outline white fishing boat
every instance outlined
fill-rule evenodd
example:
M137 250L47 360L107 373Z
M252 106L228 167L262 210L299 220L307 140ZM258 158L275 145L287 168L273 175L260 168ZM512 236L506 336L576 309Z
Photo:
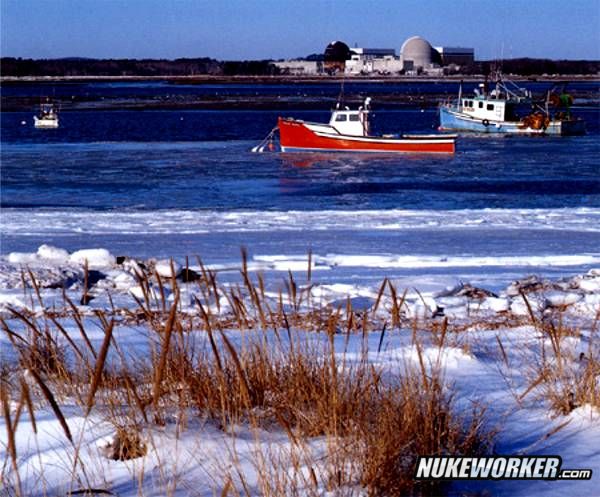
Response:
M47 102L40 105L40 109L38 113L34 118L34 126L37 128L58 128L59 124L58 109L53 103Z
M531 93L498 76L493 90L488 91L488 83L481 83L472 96L465 97L462 93L462 84L456 100L446 102L440 106L440 131L465 131L481 133L568 135L585 135L585 123L582 119L573 117L570 111L572 97L563 91L560 95L549 91L542 105L534 103Z

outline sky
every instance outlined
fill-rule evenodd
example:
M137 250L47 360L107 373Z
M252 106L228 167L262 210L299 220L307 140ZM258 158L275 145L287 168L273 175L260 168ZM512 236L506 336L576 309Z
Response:
M561 59L600 59L600 0L278 0L0 0L0 55L29 58L87 57L98 58L151 58L210 57L222 60L279 59L299 57L322 51L331 40L342 40L351 46L399 49L405 39L416 34L424 37L433 45L472 47L478 60L529 57Z

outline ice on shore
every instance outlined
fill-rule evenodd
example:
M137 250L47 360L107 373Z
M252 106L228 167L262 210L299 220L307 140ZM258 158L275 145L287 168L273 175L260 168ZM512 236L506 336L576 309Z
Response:
M57 264L66 264L69 260L69 254L66 250L56 247L49 245L44 244L39 247L37 251L37 255L40 259L48 261Z
M160 260L156 262L155 267L154 267L157 274L162 278L168 278L177 277L180 273L182 269L180 264L173 260Z
M95 249L85 249L74 252L70 255L69 260L71 263L83 266L87 263L88 269L101 269L109 267L113 267L116 263L116 259L108 250L101 248Z
M130 257L121 258L118 265L114 255L104 248L78 250L70 254L64 249L45 244L32 253L14 252L0 258L0 292L7 289L9 295L15 290L31 286L29 271L40 288L50 295L58 296L63 288L70 292L72 300L79 300L87 281L87 295L93 298L108 294L122 305L133 308L137 305L135 299L143 300L144 294L139 282L139 276L147 275L150 283L148 295L152 305L158 305L162 298L155 275L160 276L165 298L171 295L171 277L176 276L183 291L180 301L182 312L194 312L195 298L204 299L197 286L188 287L179 262L169 259L136 260ZM509 312L526 318L530 313L529 307L537 313L558 309L585 316L596 311L599 304L597 297L600 293L600 278L597 274L598 270L591 270L586 273L556 280L543 279L537 276L527 276L513 282L500 292L479 288L448 274L404 276L390 280L398 292L397 298L404 295L403 313L408 317L428 318L445 316L458 319L465 319L473 314L490 315ZM381 289L382 280L371 278L360 278L355 282L336 282L330 275L323 284L316 272L311 282L297 288L299 292L309 292L313 303L345 307L349 297L355 311L371 309ZM357 256L313 254L313 269L332 269L337 266L356 267L357 275L369 276L372 267L397 268L415 264L417 268L453 264L460 266L468 262L428 256L367 255ZM249 271L291 271L302 276L302 282L307 274L308 257L279 255L267 256L258 255L249 259L247 266ZM229 275L224 285L229 287L242 262L233 265L207 264L205 268ZM287 291L279 278L266 278L272 285L265 293L276 302L280 290ZM388 287L382 294L381 309L390 309L389 291ZM13 297L0 301L0 310L7 310ZM86 281L84 267L87 260L89 273ZM93 305L102 306L106 299L99 299ZM193 271L201 272L199 268L189 268Z

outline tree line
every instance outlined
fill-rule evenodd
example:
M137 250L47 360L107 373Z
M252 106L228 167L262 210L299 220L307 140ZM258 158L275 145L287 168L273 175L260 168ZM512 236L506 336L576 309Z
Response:
M271 75L278 74L278 69L271 61L220 61L209 58L184 58L172 60L158 59L94 59L78 58L56 59L29 59L6 57L0 59L0 69L3 76L23 77L28 76L74 77L81 76L190 76L199 75Z
M29 59L5 57L0 59L0 73L4 76L22 77L31 76L70 77L87 76L183 76L206 75L224 76L247 75L267 76L281 74L279 69L271 60L229 61L220 61L210 58L182 58L173 60L159 59L99 59L77 58L49 59ZM576 60L561 60L521 58L504 60L499 64L504 73L528 76L547 74L573 75L578 74L589 75L600 74L600 61ZM470 66L461 68L461 74L488 74L491 68L499 65L498 61L478 61ZM309 58L316 61L318 54L313 54Z

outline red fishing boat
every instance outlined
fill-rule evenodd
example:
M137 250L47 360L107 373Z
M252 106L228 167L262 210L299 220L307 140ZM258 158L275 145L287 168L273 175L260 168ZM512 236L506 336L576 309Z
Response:
M370 98L367 98L362 106L357 110L351 110L347 107L340 108L340 104L332 113L331 118L328 124L316 123L290 118L278 118L281 151L285 152L300 151L333 151L356 152L397 153L442 153L451 154L455 152L455 135L390 135L374 136L370 135Z

